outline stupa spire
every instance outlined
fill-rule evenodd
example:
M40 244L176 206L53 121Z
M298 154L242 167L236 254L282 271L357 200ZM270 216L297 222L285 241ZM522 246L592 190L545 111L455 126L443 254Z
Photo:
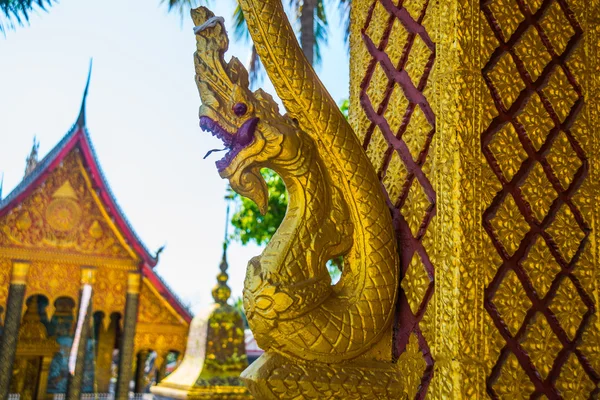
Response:
M92 70L93 59L90 59L88 75L84 91L81 105L78 117L76 123L77 127L82 128L86 126L86 101L90 82Z
M217 285L213 288L212 293L213 298L216 303L221 304L226 304L229 299L231 294L231 290L227 284L228 278L227 270L228 268L227 256L228 238L228 234L229 216L230 206L228 201L226 215L225 233L224 235L223 250L222 259L219 267L220 271L217 277Z

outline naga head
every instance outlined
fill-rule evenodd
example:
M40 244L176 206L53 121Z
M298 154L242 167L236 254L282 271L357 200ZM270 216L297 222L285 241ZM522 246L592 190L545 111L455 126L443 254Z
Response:
M229 180L231 187L240 194L251 199L256 203L263 214L267 212L268 202L267 186L260 172L260 168L271 168L278 160L295 159L297 151L297 137L292 120L279 114L278 107L271 96L259 89L253 93L249 88L248 72L237 58L233 57L229 63L225 62L224 55L228 48L228 41L223 18L217 17L208 9L201 7L192 11L197 43L197 49L195 56L196 81L202 102L200 109L200 127L223 141L227 151L226 155L215 164L221 177Z

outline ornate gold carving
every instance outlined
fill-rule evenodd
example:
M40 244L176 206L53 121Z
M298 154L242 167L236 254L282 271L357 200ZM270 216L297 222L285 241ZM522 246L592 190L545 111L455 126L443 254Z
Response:
M24 261L13 261L12 264L11 284L25 285L27 282L28 273L30 269L31 263Z
M146 278L143 278L140 294L140 299L138 319L138 323L150 323L168 325L183 325L187 326L187 324L171 306L156 290Z
M88 265L98 267L128 271L139 269L139 262L129 259L116 258L103 256L96 256L92 254L80 254L68 253L56 248L27 248L5 247L0 246L0 254L4 257L12 259L25 259L35 261L73 264L80 265Z
M138 294L140 293L141 281L141 275L138 273L129 273L127 277L127 293L130 294Z
M80 221L82 212L80 207L77 201L78 199L75 191L68 180L52 194L53 199L48 205L46 211L46 219L51 227L56 230L65 232L70 231L76 228Z
M3 315L6 309L6 301L7 301L11 275L12 269L12 260L7 258L0 257L0 305L3 309Z
M286 364L314 361L326 371L335 371L338 376L368 375L365 363L350 360L362 355L367 360L381 359L381 368L391 377L396 368L391 363L391 341L388 335L398 286L398 258L392 222L377 177L356 136L306 61L286 18L281 2L244 0L240 4L262 60L290 116L281 116L274 101L260 90L254 93L249 91L247 73L237 59L225 64L223 54L227 49L228 41L221 21L203 7L192 12L197 34L196 70L199 91L203 102L200 112L202 126L221 138L233 148L217 165L221 176L227 179L235 191L254 200L262 211L266 212L266 186L258 170L264 167L272 169L283 178L290 196L288 213L263 253L249 262L244 288L244 307L258 344L267 351L264 362L252 365L243 375L255 395L262 397L294 398L293 392L281 393L276 390L279 371L287 370ZM326 267L327 260L340 255L345 255L344 270L339 284L332 286ZM319 378L320 390L335 392L333 380ZM393 394L397 386L384 383L381 389Z
M94 298L93 305L95 311L103 311L105 316L105 323L109 323L111 315L116 312L123 315L125 308L128 271L114 270L115 269L98 268L96 275L96 281L94 285L95 294Z
M28 302L27 311L23 317L19 330L17 350L17 356L52 356L61 348L54 338L49 338L46 328L39 318L37 296L33 296Z
M144 326L138 325L136 329L136 333L134 343L135 354L141 350L152 350L157 352L160 356L165 357L169 351L177 351L182 353L186 350L187 326L173 326L165 325L157 327L148 325Z
M94 285L96 281L96 277L97 269L93 267L82 267L81 270L81 285Z
M418 16L418 1L354 0L351 43L351 100L350 119L376 167L381 166L386 188L396 200L397 187L409 188L393 155L386 171L386 143L380 143L382 121L366 118L366 97L375 98L392 79L377 72L375 60L365 47L367 35L387 54L400 72L397 53L410 57L410 37L385 41L387 32L405 11L435 41L437 54L424 92L437 118L436 131L423 171L436 191L436 214L421 243L435 268L435 292L422 317L404 318L407 309L401 309L398 325L407 321L426 338L418 344L424 354L432 354L433 367L411 382L410 397L441 399L452 398L592 398L598 394L600 325L592 315L598 312L598 237L596 232L600 209L595 199L600 180L597 99L599 92L597 75L600 1L510 0L430 2ZM412 265L403 265L403 285L408 299L406 306L414 312L424 275L411 273ZM393 99L391 110L374 103L374 113L397 131L398 120L409 119L402 99ZM414 234L415 221L407 210L418 210L420 203L407 200L401 213ZM407 229L403 237L402 254L413 245ZM401 366L402 376L417 374L415 367ZM400 357L412 348L401 340ZM414 256L406 256L404 263L414 262ZM391 170L398 178L385 176Z
M47 178L44 185L38 187L16 208L0 219L0 246L22 247L30 249L67 249L82 254L92 254L97 257L102 256L131 259L137 261L137 257L124 241L108 217L101 202L95 194L77 151L72 151L64 160Z
M33 295L43 295L48 299L49 304L46 310L49 318L51 318L56 300L61 297L69 297L78 305L79 298L81 275L81 269L79 265L35 261L31 263L31 268L27 288L27 298Z

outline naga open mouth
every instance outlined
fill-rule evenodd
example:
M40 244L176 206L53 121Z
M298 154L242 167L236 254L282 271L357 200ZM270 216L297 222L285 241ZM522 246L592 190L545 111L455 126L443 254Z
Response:
M227 168L231 162L240 151L252 143L259 118L251 118L244 122L236 133L231 133L219 125L217 122L206 116L202 116L200 119L200 128L211 133L214 136L222 140L225 146L228 151L224 157L215 163L219 172L221 172ZM207 154L208 156L212 151Z

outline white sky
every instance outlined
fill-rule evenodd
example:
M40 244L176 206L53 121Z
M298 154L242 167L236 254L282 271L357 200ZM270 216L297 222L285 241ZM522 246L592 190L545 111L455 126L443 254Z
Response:
M101 165L117 200L138 234L151 251L167 243L156 270L194 312L212 303L211 290L215 284L222 248L225 213L224 197L226 182L219 178L214 163L219 155L202 160L207 150L220 147L221 143L199 129L197 111L200 103L195 84L192 54L196 49L191 20L187 15L182 21L177 13L167 14L166 5L159 5L159 0L62 0L47 12L34 15L29 26L20 27L0 38L0 171L5 173L4 196L21 181L34 134L39 140L41 158L68 132L78 113L90 57L95 58L87 106L87 125ZM319 73L336 101L348 97L348 63L337 11L333 9L329 12L332 29L329 46L323 50L324 64ZM232 243L229 250L231 296L241 296L247 260L260 252L260 248ZM217 0L211 8L231 25L233 0ZM245 62L249 55L249 47L232 42L229 53ZM263 87L272 93L272 85L264 83Z

